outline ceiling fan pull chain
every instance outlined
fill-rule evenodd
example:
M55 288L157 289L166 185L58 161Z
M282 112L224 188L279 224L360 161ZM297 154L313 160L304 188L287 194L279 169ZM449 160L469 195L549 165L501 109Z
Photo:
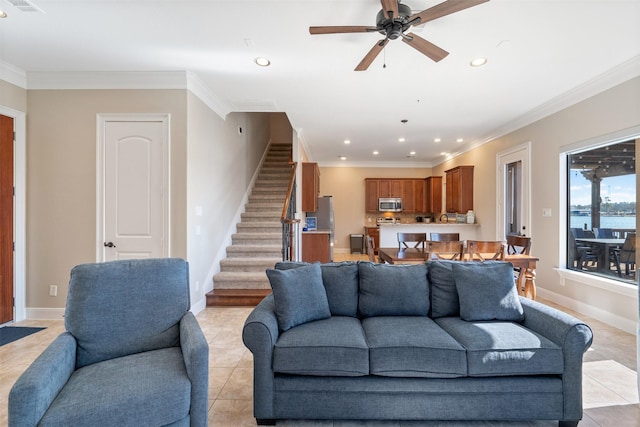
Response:
M386 68L386 44L385 47L383 49L383 68Z

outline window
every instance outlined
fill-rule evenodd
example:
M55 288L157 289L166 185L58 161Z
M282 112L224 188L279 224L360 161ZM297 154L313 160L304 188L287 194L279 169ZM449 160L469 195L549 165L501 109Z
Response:
M567 182L568 186L567 215L567 268L635 284L637 271L635 248L636 240L636 163L635 158L636 140L627 140L582 151L570 153L567 157Z

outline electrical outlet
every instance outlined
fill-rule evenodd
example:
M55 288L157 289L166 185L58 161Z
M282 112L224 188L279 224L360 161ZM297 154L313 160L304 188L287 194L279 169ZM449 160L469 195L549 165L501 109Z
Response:
M50 285L49 288L49 296L54 297L58 296L57 295L58 290L58 286L56 285Z

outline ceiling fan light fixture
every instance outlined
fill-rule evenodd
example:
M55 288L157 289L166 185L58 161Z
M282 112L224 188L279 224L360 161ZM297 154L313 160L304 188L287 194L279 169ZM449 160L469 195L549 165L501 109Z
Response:
M270 65L271 64L270 60L264 57L259 57L254 60L254 62L258 65L264 67L266 67Z
M487 58L483 57L479 57L474 59L470 62L470 66L473 67L479 67L484 66L487 62Z

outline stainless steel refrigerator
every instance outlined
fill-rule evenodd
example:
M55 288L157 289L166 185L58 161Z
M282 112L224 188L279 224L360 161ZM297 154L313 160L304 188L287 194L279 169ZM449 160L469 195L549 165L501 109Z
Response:
M307 217L317 217L317 231L330 231L330 255L329 259L333 261L334 233L335 225L334 221L333 202L333 196L325 196L317 198L317 210L314 212L307 212Z

